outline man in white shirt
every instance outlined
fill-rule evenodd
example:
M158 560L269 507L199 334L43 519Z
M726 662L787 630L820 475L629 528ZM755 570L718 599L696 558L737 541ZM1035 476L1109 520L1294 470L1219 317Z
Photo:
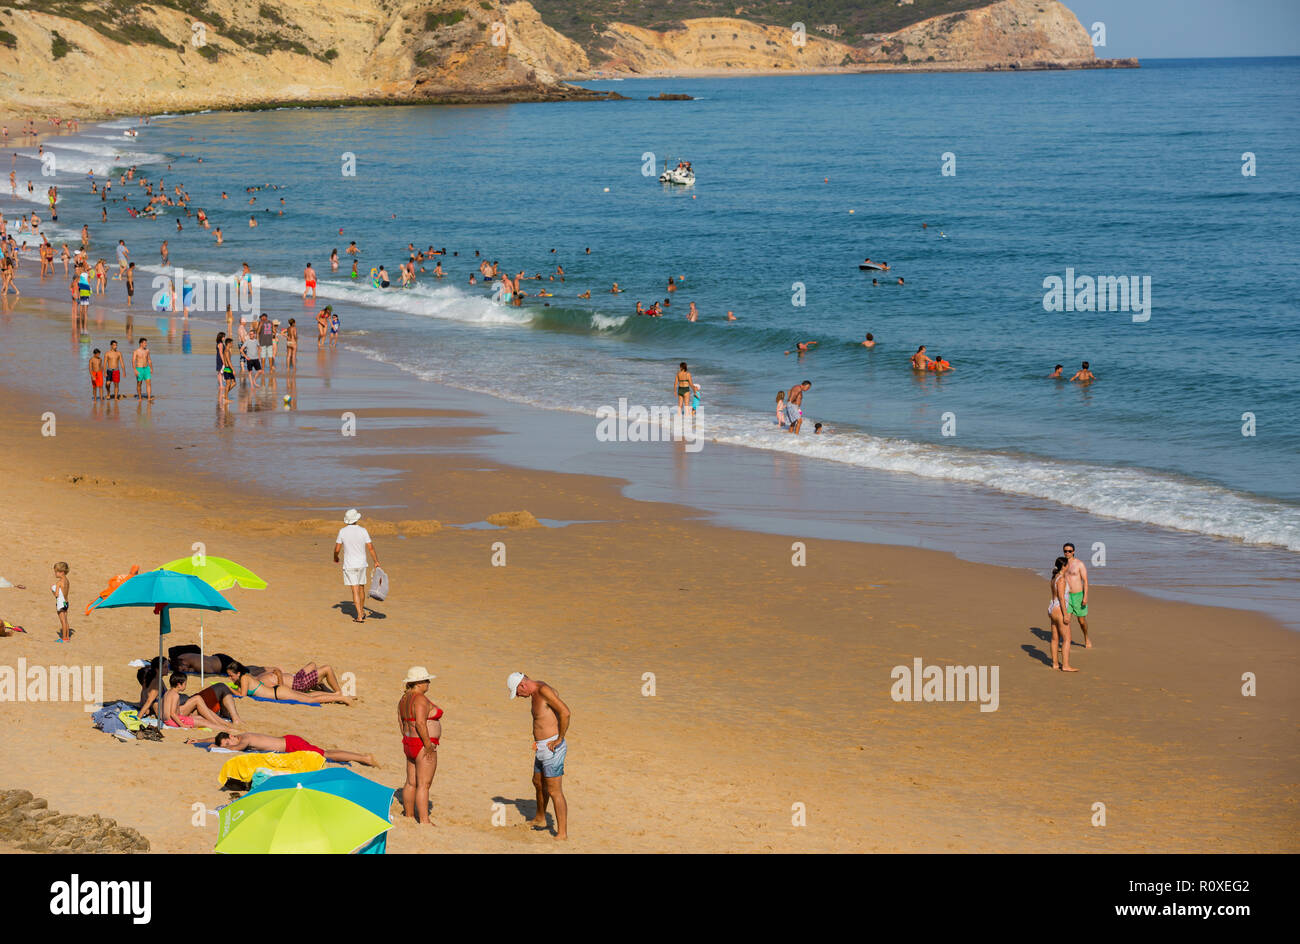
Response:
M359 511L354 508L346 512L344 518L345 526L338 532L333 556L336 563L340 562L340 552L342 552L342 566L345 585L351 588L355 611L354 622L364 622L366 618L364 603L367 578L367 552L377 568L379 562L369 534L366 529L357 524L361 517Z

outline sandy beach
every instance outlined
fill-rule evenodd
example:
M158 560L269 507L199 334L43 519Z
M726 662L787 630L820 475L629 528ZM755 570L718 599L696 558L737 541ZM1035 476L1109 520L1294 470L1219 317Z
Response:
M334 460L373 476L370 489L276 472L275 443L251 425L202 427L183 437L159 436L169 411L199 408L215 399L206 380L163 374L154 407L128 400L92 411L83 377L60 378L44 395L6 386L0 421L14 534L0 574L25 589L0 589L0 616L29 630L0 640L0 666L70 664L103 666L106 699L138 697L131 660L157 652L156 621L144 611L80 612L112 574L188 555L196 541L266 577L267 591L230 590L237 611L204 620L207 649L290 670L313 660L356 675L355 707L240 703L247 729L375 754L383 765L372 777L397 787L404 776L395 712L406 667L422 663L438 676L429 695L446 713L433 796L435 829L400 821L390 833L389 852L1085 852L1296 852L1297 636L1263 615L1160 601L1112 587L1093 587L1093 649L1073 648L1078 674L1067 678L1047 668L1046 580L1022 571L963 562L943 552L822 540L804 542L805 564L792 565L794 539L716 527L686 507L628 500L613 480L533 471L486 459L474 447L494 431L429 384L419 401L392 401L360 449ZM27 789L61 811L107 816L146 835L154 852L209 852L216 818L196 827L195 803L210 811L227 800L216 781L223 757L184 745L185 733L123 744L93 729L80 703L0 704L1 787ZM516 668L554 685L574 711L567 779L571 841L564 845L524 824L533 811L529 719L524 701L506 701L503 680ZM361 628L340 608L349 596L329 555L347 505L361 508L395 592ZM891 671L920 657L924 664L998 667L997 711L969 702L893 701ZM56 559L71 564L74 640L61 646L48 587ZM5 336L35 332L52 340L51 304L28 300L4 309ZM343 350L331 364L331 384L369 382L363 360ZM525 528L454 527L521 510L557 526ZM323 391L315 358L304 355L296 383L300 403ZM198 642L196 615L176 614L171 644ZM57 435L41 436L43 413L57 414ZM28 369L10 344L5 372ZM206 350L212 332L195 325L196 349ZM1256 675L1257 695L1242 696L1245 672ZM496 542L505 544L506 566L492 566ZM335 434L320 454L351 448Z

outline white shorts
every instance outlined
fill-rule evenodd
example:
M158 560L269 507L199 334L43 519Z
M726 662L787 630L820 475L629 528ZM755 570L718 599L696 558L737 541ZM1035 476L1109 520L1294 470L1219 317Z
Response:
M367 567L360 568L343 568L344 585L348 586L363 586L366 584L367 572Z

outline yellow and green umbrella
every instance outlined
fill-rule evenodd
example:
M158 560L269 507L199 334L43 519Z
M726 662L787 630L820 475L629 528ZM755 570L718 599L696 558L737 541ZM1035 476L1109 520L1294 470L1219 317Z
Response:
M163 565L162 570L192 575L204 581L217 590L226 590L236 586L246 589L265 589L268 583L245 567L228 559L203 555L194 556L178 559Z
M354 802L338 796L298 785L295 789L265 790L251 793L220 811L218 839L215 852L230 854L344 854L354 852L390 828L392 824Z
M227 590L236 586L246 589L266 589L267 582L245 567L228 559L199 554L179 559L162 565L161 570L193 576L203 581L216 590ZM200 617L200 665L205 652L204 625ZM201 666L200 677L200 687L204 684L205 679Z

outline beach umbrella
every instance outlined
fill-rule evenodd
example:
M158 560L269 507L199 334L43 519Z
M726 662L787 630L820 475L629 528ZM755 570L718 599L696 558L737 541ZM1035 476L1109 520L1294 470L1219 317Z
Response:
M195 576L219 591L226 590L237 586L244 589L266 589L267 582L242 565L224 558L201 555L194 555L172 561L161 566L162 570Z
M196 576L218 591L237 587L260 590L267 588L267 582L242 565L224 558L196 554L190 557L178 559L162 565L162 570ZM200 687L204 682L203 659L205 652L204 629L203 620L200 616Z
M162 667L163 649L163 637L171 632L169 611L172 607L215 611L235 609L222 595L201 579L193 576L159 569L138 574L123 582L107 596L93 601L90 608L97 609L132 607L152 607L159 617L158 714L161 719L161 704L165 689Z
M294 789L258 789L220 811L218 840L213 851L229 854L339 854L354 852L391 827L391 823L350 800L294 783Z
M390 819L391 806L394 801L394 789L367 778L346 767L327 767L318 770L270 777L253 789L251 793L267 790L282 790L300 786L341 797L351 801L383 819ZM383 854L386 847L385 836L379 836L360 851Z

